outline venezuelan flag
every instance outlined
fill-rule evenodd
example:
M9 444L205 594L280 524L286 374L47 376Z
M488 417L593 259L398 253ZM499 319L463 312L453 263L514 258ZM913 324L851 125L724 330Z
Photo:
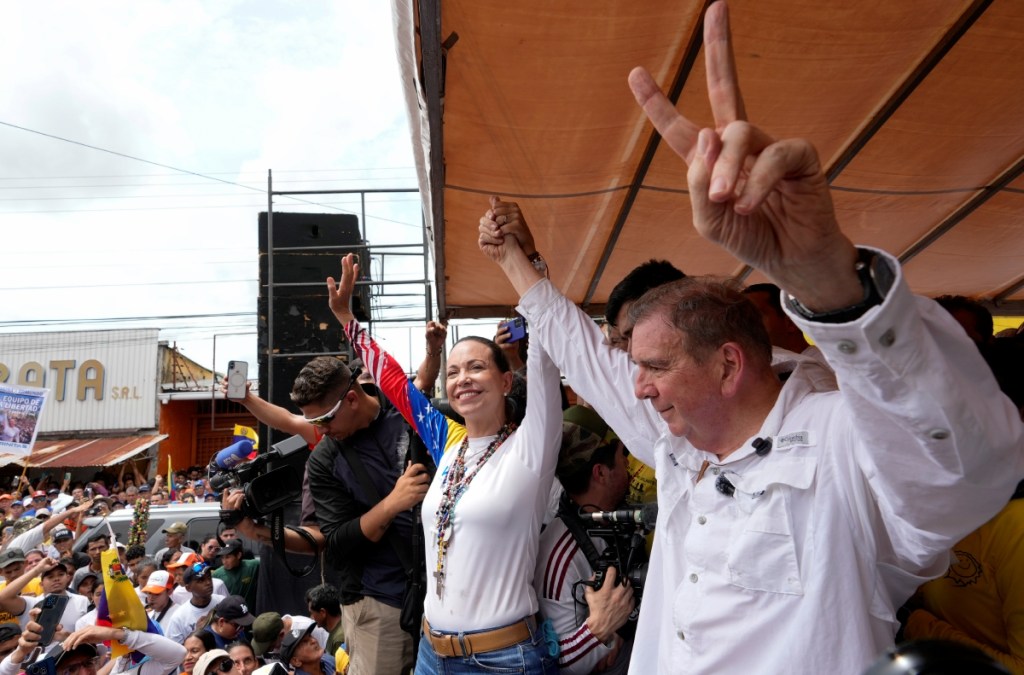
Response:
M171 456L168 454L168 466L166 482L169 493L169 500L173 502L177 500L177 496L174 479L174 473L173 473Z
M116 548L112 542L112 547L102 553L101 558L104 585L104 589L97 608L97 624L143 631L162 635L160 628L150 620L118 556ZM111 645L112 657L116 659L129 653L129 649L115 640ZM132 662L137 662L143 658L142 653L132 653Z
M252 442L254 451L259 449L259 438L256 431L250 427L235 424L234 429L234 435L233 442L249 439Z

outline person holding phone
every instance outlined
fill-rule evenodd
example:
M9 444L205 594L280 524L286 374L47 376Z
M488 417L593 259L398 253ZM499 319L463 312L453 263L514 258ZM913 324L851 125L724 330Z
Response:
M79 662L86 665L91 658L89 649L102 642L117 642L133 651L115 660L107 673L113 675L130 672L134 675L164 675L178 668L186 658L186 647L162 635L124 628L95 625L91 625L71 633L62 642L66 654L75 654L83 651L83 657ZM74 661L58 662L57 674L61 675L65 672L73 674Z
M36 608L30 611L28 619L24 628L19 628L20 634L16 647L0 662L0 675L16 675L24 670L25 663L30 657L34 657L38 648L47 646L39 643L44 630L43 626L36 622L42 609Z
M417 674L443 671L445 658L464 664L496 665L527 673L558 672L557 658L552 655L547 630L537 622L538 599L532 583L542 522L547 509L562 432L559 374L542 348L533 348L529 354L528 404L521 427L513 423L506 401L514 376L500 348L490 340L473 336L458 341L449 353L445 381L450 406L466 420L464 425L444 416L407 380L403 368L370 337L351 311L351 295L360 269L353 254L343 257L341 280L327 279L330 307L363 361L368 365L379 387L421 437L438 468L431 480L420 465L408 466L403 478L426 492L422 507L428 573L423 628L416 665ZM327 400L305 406L303 413L310 417L330 415L343 425L350 424L354 406L344 394L335 407ZM363 525L371 530L399 514L386 508ZM353 668L359 654L352 652Z
M30 568L0 591L0 610L8 612L18 618L19 624L24 630L30 617L29 611L52 596L68 598L59 623L66 627L65 634L74 628L77 621L89 611L89 600L81 595L66 592L72 578L63 564L52 558L44 557L34 566ZM23 588L38 575L45 595L39 596L20 595Z

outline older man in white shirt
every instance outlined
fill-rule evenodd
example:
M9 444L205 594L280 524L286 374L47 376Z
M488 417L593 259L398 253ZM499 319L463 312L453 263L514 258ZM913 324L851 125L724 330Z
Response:
M839 378L840 391L822 391L821 364L796 355L773 369L771 347L756 309L728 284L691 278L658 288L634 304L631 358L607 348L596 325L569 303L535 267L542 264L517 206L495 200L480 224L480 247L501 266L521 296L519 311L531 322L531 340L543 346L576 391L592 405L642 461L656 467L660 513L630 673L859 673L894 640L895 610L923 580L945 573L952 545L1003 507L1024 471L1024 424L961 329L932 301L911 296L894 258L876 250L858 249L841 233L815 150L805 140L776 141L746 122L736 79L725 5L712 4L705 18L705 60L716 129L702 129L680 115L643 69L630 74L633 92L670 147L686 160L696 230L785 289L787 311L820 347ZM633 379L635 398L623 385Z

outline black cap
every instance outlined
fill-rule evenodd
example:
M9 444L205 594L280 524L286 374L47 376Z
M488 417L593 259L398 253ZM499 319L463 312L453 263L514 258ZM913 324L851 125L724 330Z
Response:
M88 569L85 573L81 574L81 576L77 578L77 583L75 583L73 578L74 590L76 591L82 584L86 579L91 578L98 581L101 578L98 574Z
M50 575L56 572L61 572L67 574L67 569L62 562L40 572L40 579L45 579Z
M313 629L316 627L316 623L311 623L305 629L293 628L284 636L280 649L280 660L286 667L290 667L290 662L296 648L303 638L312 633Z
M12 548L8 548L0 554L0 569L14 563L21 562L25 562L25 554L22 549L16 547Z
M223 556L229 554L237 554L242 552L243 548L242 541L236 538L237 539L230 539L224 543L223 547L219 548L217 552L217 556Z
M197 563L186 567L183 576L183 580L185 584L187 584L194 580L205 578L211 575L211 570L209 566L204 563ZM200 567L197 572L196 567Z
M243 627L248 627L254 622L255 618L249 611L244 598L238 595L229 595L216 606L215 613L215 617L232 621Z
M19 637L22 631L17 623L4 623L0 625L0 643L5 642L15 637Z
M72 656L77 655L83 655L90 658L98 656L98 652L94 644L89 643L81 643L70 651L63 651L54 663L54 667L59 673L60 666Z

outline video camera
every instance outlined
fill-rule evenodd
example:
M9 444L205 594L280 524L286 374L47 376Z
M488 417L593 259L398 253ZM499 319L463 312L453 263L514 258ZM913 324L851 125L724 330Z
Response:
M592 536L601 538L607 545L594 566L595 578L593 582L585 582L597 591L603 586L608 567L616 567L620 582L629 584L633 587L637 608L640 603L648 569L648 557L646 553L646 536L654 527L657 515L657 504L643 505L610 512L594 512L580 515L603 525L589 527L587 531Z
M227 527L234 527L245 517L259 519L281 509L301 496L303 467L307 459L307 443L300 435L294 435L272 446L270 450L249 460L254 445L247 439L241 440L218 452L210 462L210 486L217 493L227 488L242 488L245 497L241 511L221 510L221 520Z

